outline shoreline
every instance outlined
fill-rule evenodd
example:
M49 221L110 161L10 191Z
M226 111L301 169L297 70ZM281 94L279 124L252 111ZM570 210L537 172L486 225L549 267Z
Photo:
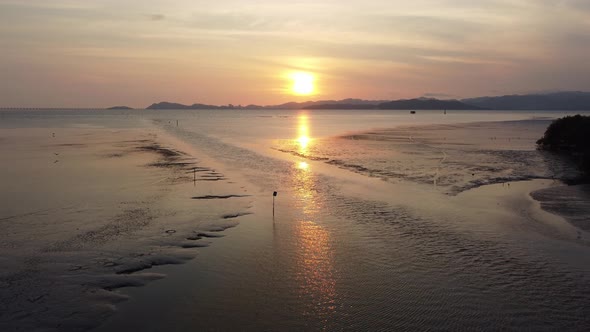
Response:
M531 193L531 197L538 202L541 208L549 213L556 214L564 219L573 226L579 229L577 237L581 241L583 237L588 240L588 232L590 232L590 185L586 183L582 184L565 184L553 187L541 189Z
M569 187L561 183L557 183L551 179L531 179L533 180L514 181L492 184L472 189L461 193L459 196L472 196L478 201L478 205L483 208L494 209L494 206L500 207L504 207L515 215L521 217L524 222L522 226L527 228L549 238L571 242L590 246L590 238L588 232L580 229L569 221L564 215L560 214L558 208L552 211L543 207L543 201L535 198L535 193L546 191L560 190Z

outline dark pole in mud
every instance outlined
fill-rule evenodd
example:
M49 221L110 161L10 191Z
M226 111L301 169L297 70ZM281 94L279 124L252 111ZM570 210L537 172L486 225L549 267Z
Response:
M273 219L275 215L275 198L277 195L278 194L277 191L274 191L273 194Z
M194 179L193 180L194 184L196 184L196 167L194 167L193 170Z
M176 120L176 125L178 128L178 120Z

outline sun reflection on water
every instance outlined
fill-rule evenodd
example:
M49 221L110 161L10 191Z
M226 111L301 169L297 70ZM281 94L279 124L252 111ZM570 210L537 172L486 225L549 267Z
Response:
M299 253L297 262L300 296L308 301L307 302L305 315L313 315L326 321L336 309L336 300L337 296L336 287L336 282L334 274L333 257L330 234L326 229L312 221L308 220L299 222L296 226L295 231L298 238L298 247Z
M309 164L307 162L303 161L302 161L297 164L297 167L302 170L308 170L309 168Z
M297 258L295 263L298 271L297 277L301 297L307 300L306 315L313 315L323 320L327 323L332 316L336 309L336 300L337 296L331 233L319 223L323 206L323 198L318 194L317 185L317 175L312 172L310 164L305 161L296 161L293 180L297 202L297 206L301 209L302 217L294 226L294 233L296 241ZM309 117L304 113L298 115L297 137L296 141L301 154L305 155L311 142L310 133Z
M302 154L306 154L311 141L310 135L309 124L309 119L307 113L301 113L297 116L298 124L297 128L298 132L298 136L296 142L299 148L299 152Z
M302 136L298 138L297 141L299 145L301 150L305 151L310 142L310 138L306 136Z

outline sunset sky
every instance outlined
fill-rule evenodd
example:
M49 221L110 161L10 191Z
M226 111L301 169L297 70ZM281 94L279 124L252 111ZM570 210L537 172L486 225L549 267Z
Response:
M590 1L586 0L423 0L405 1L383 0L295 0L291 1L183 0L92 0L80 1L52 0L0 0L0 106L101 107L117 105L144 107L159 101L220 104L273 104L291 101L347 98L392 99L425 96L450 98L566 90L590 90ZM297 72L311 73L314 78L315 89L311 95L293 95L290 79Z

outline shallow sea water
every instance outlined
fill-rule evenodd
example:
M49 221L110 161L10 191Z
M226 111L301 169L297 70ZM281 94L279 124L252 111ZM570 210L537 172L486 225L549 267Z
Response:
M105 117L68 113L42 120L30 115L35 124L68 119L73 125L90 124L110 127L124 123L160 129L197 157L206 155L229 180L252 195L249 214L238 217L239 225L210 240L211 246L198 249L197 258L183 265L155 267L150 271L168 276L140 288L121 290L131 298L118 306L118 311L98 331L140 329L148 331L181 330L460 330L587 330L590 326L590 248L584 231L582 240L568 234L570 225L559 219L549 225L527 192L555 184L554 180L573 173L564 160L536 151L534 144L552 118L566 114L551 112L419 112L414 116L405 112L301 111L136 111L128 112L107 112ZM10 113L2 126L26 126L26 122ZM272 190L278 192L273 214Z

